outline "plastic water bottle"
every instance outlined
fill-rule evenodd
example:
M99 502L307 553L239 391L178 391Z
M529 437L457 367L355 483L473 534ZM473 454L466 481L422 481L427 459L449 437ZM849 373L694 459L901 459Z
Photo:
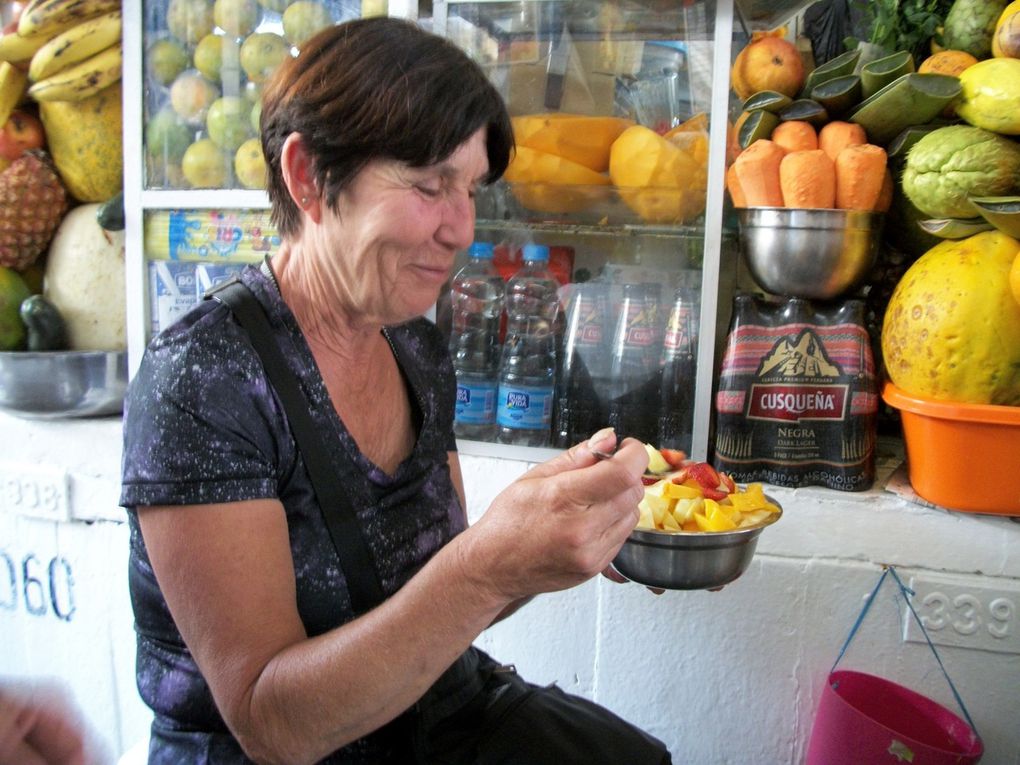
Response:
M500 443L530 446L544 446L549 445L555 388L557 336L556 327L559 311L558 283L548 269L549 248L541 245L526 245L523 251L524 264L506 286L507 328L500 365L497 412L497 438Z
M454 277L450 293L451 323L449 348L457 378L457 392L454 427L455 434L462 438L493 441L496 433L496 399L501 348L500 343L500 326L504 303L505 284L493 264L493 245L487 242L474 242L469 249L469 261Z

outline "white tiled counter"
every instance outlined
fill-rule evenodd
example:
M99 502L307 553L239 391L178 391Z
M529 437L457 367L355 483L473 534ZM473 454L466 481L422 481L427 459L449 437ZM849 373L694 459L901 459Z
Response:
M904 581L916 587L920 610L943 625L930 633L986 744L985 764L1020 764L1020 734L1015 715L1020 692L1020 526L1008 518L948 512L916 505L882 489L897 460L882 459L879 484L868 493L848 494L818 489L768 489L784 505L784 518L760 536L756 558L742 578L718 592L668 592L658 597L641 587L597 580L569 591L545 596L480 637L478 644L535 682L552 682L600 701L668 741L678 763L765 765L802 762L824 679L884 564L895 565ZM53 675L65 678L116 756L145 734L149 715L134 692L134 635L127 590L127 532L119 507L120 419L49 422L25 420L0 414L0 478L0 675ZM915 628L904 642L904 616L887 581L840 667L883 675L955 708L946 682ZM498 492L529 467L526 463L487 457L463 456L470 515L475 520ZM65 484L66 514L58 492Z

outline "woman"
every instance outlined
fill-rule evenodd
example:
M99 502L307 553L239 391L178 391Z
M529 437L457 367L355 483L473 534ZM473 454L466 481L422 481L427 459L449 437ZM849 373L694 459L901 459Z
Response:
M611 460L598 461L591 450L616 447L611 430L528 473L501 494L478 523L468 529L452 425L454 376L440 335L421 315L435 302L459 252L473 240L475 189L499 177L508 162L513 137L504 104L483 74L458 48L404 21L371 18L323 31L280 69L263 98L262 133L272 213L283 243L270 261L241 276L268 315L273 337L304 390L313 419L334 449L329 456L364 530L386 601L358 616L284 412L244 331L223 304L209 299L154 340L132 385L126 409L123 494L132 527L131 584L138 635L138 682L142 697L155 711L149 762L408 763L426 750L462 748L463 762L481 761L454 723L496 684L496 665L470 645L482 630L535 594L579 584L606 567L635 523L646 454L640 442L625 441ZM620 740L636 735L635 763L663 761L662 745L626 727Z

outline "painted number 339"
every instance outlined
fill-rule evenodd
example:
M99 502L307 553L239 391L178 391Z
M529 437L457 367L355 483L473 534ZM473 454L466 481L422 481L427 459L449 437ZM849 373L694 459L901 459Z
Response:
M922 620L927 629L935 631L949 629L963 636L974 635L984 627L992 637L1002 639L1009 635L1010 626L1015 614L1015 605L1010 599L1003 597L995 597L985 605L980 598L969 594L960 594L952 596L936 591L926 595L922 601L924 608Z

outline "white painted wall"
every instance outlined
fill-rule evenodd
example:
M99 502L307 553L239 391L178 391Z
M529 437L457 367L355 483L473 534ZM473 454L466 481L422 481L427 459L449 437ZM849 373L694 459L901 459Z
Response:
M595 699L668 741L677 761L705 765L802 763L821 689L839 649L884 564L895 564L903 578L951 575L981 610L995 593L1020 608L1020 525L1007 518L948 512L914 505L878 488L863 494L770 488L786 509L782 521L761 535L757 557L743 577L720 592L669 592L657 597L641 587L600 580L542 598L480 637L478 645L536 682L551 682ZM127 534L117 506L120 447L120 420L43 422L0 416L2 500L0 509L0 675L64 677L116 757L145 734L149 718L133 687L134 642L126 582ZM940 646L940 654L985 741L987 765L1020 765L1020 655L994 650ZM901 640L902 615L888 581L840 667L870 672L904 684L956 709L947 685L926 645ZM8 477L25 463L67 473L70 521L54 521L24 516L24 503L10 502ZM477 519L494 495L529 467L522 462L464 456L470 516ZM22 567L27 559L29 577L47 580L49 560L63 558L73 574L74 612L63 621L36 585L30 585L28 606L22 586ZM1018 645L1020 613L1003 622L974 620L979 612L960 607L951 614L960 629L1002 627L1013 632L996 643ZM62 564L57 563L58 612L70 611L59 590ZM11 560L18 586L9 588L6 559Z

